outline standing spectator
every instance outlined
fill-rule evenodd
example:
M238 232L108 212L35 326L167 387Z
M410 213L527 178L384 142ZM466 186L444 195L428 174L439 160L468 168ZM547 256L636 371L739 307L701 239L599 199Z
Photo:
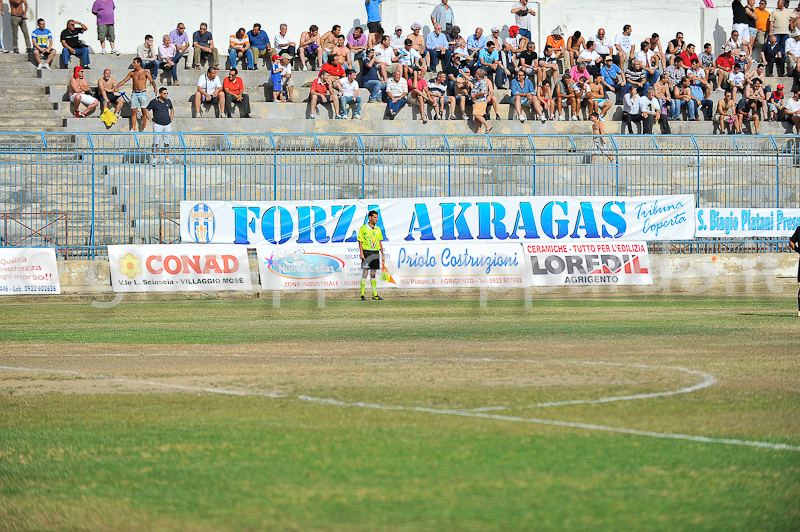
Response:
M396 69L393 74L392 78L387 81L386 91L388 98L388 102L386 111L390 119L393 120L401 108L406 105L407 101L406 97L408 93L408 81L402 77L401 69Z
M749 100L743 97L740 100L736 106L736 132L742 136L744 133L744 123L747 122L751 124L751 133L758 135L760 134L760 117L756 100Z
M356 107L354 112L353 119L361 120L361 110L363 101L359 94L359 86L356 80L357 72L350 68L346 73L346 77L336 82L336 86L340 93L339 101L340 115L342 119L347 119L347 104L354 103Z
M330 31L321 36L320 40L320 44L322 51L322 62L327 64L329 54L332 52L338 41L338 39L341 34L341 25L334 25Z
M716 112L714 116L714 121L718 123L720 128L721 133L732 133L736 123L735 108L735 104L730 91L726 91L723 99L718 102Z
M177 47L171 42L169 35L164 35L162 38L162 43L158 48L158 59L160 68L165 71L168 69L171 71L172 79L172 85L175 86L179 85L178 78L178 67L177 65L182 55L177 51Z
M114 90L117 83L115 79L111 75L110 69L105 69L103 72L103 76L97 81L97 92L98 98L101 102L104 110L108 108L111 104L115 104L115 114L118 118L124 103L124 99L122 95Z
M111 54L120 55L120 52L115 48L114 13L115 7L114 0L95 0L91 10L93 14L97 17L97 32L101 47L101 54L106 54L106 40L108 40L111 48Z
M448 104L450 112L450 120L456 120L455 113L455 98L452 96L448 96L448 92L447 75L443 72L438 72L436 77L431 79L428 83L428 89L431 95L435 113L434 120L444 120L445 105Z
M439 61L443 61L443 71L450 62L452 53L449 47L447 37L442 32L442 26L437 23L434 27L434 32L428 33L426 40L426 48L430 56L430 71L435 72L437 68Z
M296 54L296 44L287 33L288 28L287 24L280 24L279 29L279 34L275 36L274 40L276 51L279 55L289 54L293 60Z
M632 122L642 123L641 106L642 102L640 97L638 94L636 86L631 86L629 92L623 96L622 120L625 127L627 128L628 134L633 134Z
M50 70L50 66L56 54L53 48L53 42L52 33L46 28L44 19L39 18L37 22L37 28L32 33L32 37L33 55L38 64L36 69L40 70L44 68Z
M27 23L27 17L28 5L27 0L9 0L10 16L12 36L13 53L19 54L18 41L18 29L22 30L24 39L23 44L28 53L31 40L28 30Z
M335 119L340 119L339 104L339 100L335 95L329 79L329 72L320 70L318 77L312 83L309 100L310 104L310 112L309 119L316 119L315 112L318 101L321 103L330 103L333 109Z
M766 66L766 77L772 77L774 67L777 66L777 73L779 77L783 77L785 72L784 69L784 54L778 43L778 37L775 35L769 35L769 41L762 46L761 53L762 64L763 62Z
M272 86L272 90L273 102L277 102L283 100L283 66L281 65L279 56L276 55L271 58L271 72L270 79Z
M686 106L688 113L688 117L691 118L695 115L696 109L696 105L694 100L691 95L691 91L688 78L684 77L681 81L680 85L674 87L672 96L671 107L671 120L681 120L681 112L683 107Z
M595 43L597 52L603 59L605 63L606 57L613 55L614 44L612 40L606 36L604 28L599 28L596 35L593 39Z
M581 31L577 31L567 39L567 50L569 61L569 67L571 68L579 59L581 52L581 47L587 48L588 47L585 40L581 35ZM586 61L591 64L593 61Z
M538 101L533 84L527 77L523 71L519 70L515 79L511 83L511 98L514 103L518 119L523 124L527 119L526 113L522 110L522 106L527 106L534 109L538 119L542 114L542 109Z
M748 28L749 34L744 34L745 40L748 41L748 49L751 54L754 50L755 39L756 39L758 32L756 25L757 21L756 15L755 0L747 0L747 6L744 7L748 18Z
M476 79L472 85L470 94L473 104L473 117L477 123L476 133L481 134L481 127L485 128L486 135L494 128L489 125L484 116L487 111L487 105L489 93L488 81L486 78L486 71L479 67L476 73Z
M259 59L264 59L264 64L266 64L266 60L270 58L272 54L271 42L265 30L264 32L260 23L255 23L253 27L247 34L250 45L250 51L253 56L253 70L258 70L258 65Z
M292 70L291 66L292 56L287 53L280 56L280 61L282 69L281 78L281 84L290 103L295 103L293 95L294 82L292 78Z
M365 53L367 48L367 37L364 33L362 27L357 26L347 38L347 47L349 50L350 67L355 69L355 61L360 59L363 63L366 57Z
M157 77L159 64L158 62L157 49L154 45L154 40L153 36L149 34L145 36L145 42L137 47L137 56L141 59L144 68L150 71L151 75L154 79Z
M219 68L218 50L214 45L212 33L208 31L207 23L201 23L198 31L194 32L192 39L194 51L193 54L193 66L196 70L200 69L201 60L204 56L208 62L210 56L215 70Z
M557 26L546 39L546 46L550 46L557 60L564 60L567 54L566 43L563 37L563 33L561 26Z
M226 99L222 84L217 74L217 69L213 67L209 67L206 73L201 75L198 79L197 86L197 90L194 98L195 116L200 116L201 103L214 104L218 104L219 114L219 118L226 118L226 110L225 103Z
M519 34L524 37L530 42L532 38L531 30L533 26L533 22L532 19L536 14L534 10L528 8L528 0L520 0L512 6L511 13L515 15L515 24L519 29Z
M414 72L413 77L407 80L409 93L408 98L410 100L415 100L418 102L423 124L427 124L428 120L426 111L425 110L425 102L428 103L429 108L433 108L435 114L436 110L434 103L433 98L429 91L427 83L424 79L422 73Z
M74 20L68 20L66 29L61 32L60 37L60 41L63 47L62 54L62 61L64 68L68 68L70 55L75 55L80 57L84 69L88 69L90 64L89 49L78 37L79 35L87 30L86 26L79 22Z
M153 115L152 120L153 124L152 129L154 134L153 141L153 158L151 162L152 166L158 164L157 150L160 146L165 157L164 164L172 164L168 154L170 141L168 133L171 133L171 126L174 116L174 108L171 101L168 98L168 91L166 87L161 87L158 91L158 96L149 102L146 108L143 109L143 125L149 118L148 111L152 111Z
M740 35L747 41L749 41L749 24L751 20L746 11L745 5L742 2L742 0L732 0L733 21L733 25L732 29Z
M723 53L717 57L716 62L717 69L716 72L716 76L718 83L718 90L730 90L729 78L733 71L733 68L736 63L734 58L732 55L730 46L724 45L722 49Z
M785 43L788 39L790 31L789 30L789 23L793 13L786 8L786 0L777 0L777 8L771 12L769 20L769 35L776 35L778 39L778 45L781 50L785 50Z
M380 26L381 20L380 5L383 0L365 0L365 4L368 20L367 26L370 33L375 33Z
M249 39L244 28L239 28L235 34L230 35L229 42L229 60L231 68L235 68L240 58L245 65L245 70L253 69L254 63L253 54L250 48Z
M769 31L769 26L770 12L766 10L766 0L759 0L759 5L754 11L756 21L755 24L757 31L757 35L755 41L755 47L758 48L762 47L767 41L767 35Z
M797 67L800 56L800 29L795 29L791 35L791 38L786 41L784 50L785 54L786 73L790 76L795 76L796 72L793 72Z
M157 92L156 85L149 71L142 68L142 60L138 57L133 58L133 70L120 82L114 86L113 91L115 92L129 80L132 80L132 91L130 99L131 114L130 119L130 132L135 132L137 117L141 109L147 106L148 102L147 97L147 81L151 83L155 92ZM143 120L142 130L146 124Z
M635 41L632 35L632 29L630 25L626 24L623 27L622 33L617 34L615 38L614 44L616 51L614 55L616 64L620 66L620 68L625 68L635 53Z
M244 92L243 80L238 75L238 70L233 66L222 84L225 101L225 117L231 118L234 108L237 104L241 105L240 116L244 118L250 118L250 108L249 95Z
M91 95L91 90L84 78L83 67L75 66L73 76L68 85L68 92L69 100L74 106L74 118L85 118L86 114L90 113L96 109L100 102ZM86 113L80 111L80 105L82 102L86 107Z
M372 49L368 49L361 74L363 83L366 89L370 91L370 97L367 103L371 103L377 101L382 101L382 93L387 85L381 81L375 56L375 51Z
M620 105L622 100L623 89L627 88L627 83L620 67L613 63L613 58L609 54L605 59L605 63L601 68L600 73L602 77L601 83L604 85L606 92L610 91L615 93L616 97L615 104Z
M441 4L435 7L431 15L431 21L434 26L438 24L444 29L446 33L450 33L451 29L455 24L452 8L448 5L448 0L441 0Z
M787 100L782 110L782 120L789 123L790 127L794 126L797 134L800 134L800 91L795 89L793 98Z
M312 71L321 66L324 62L318 26L312 24L307 31L301 33L299 48L299 55L303 71L307 71L306 64L306 54L308 57L308 61ZM316 58L316 68L312 62L312 58Z
M687 74L691 73L696 81L702 86L702 91L706 99L707 98L711 98L712 88L711 83L707 79L706 71L700 65L698 59L692 59L692 68L687 71ZM760 65L761 72L763 76L763 65Z
M683 52L685 45L682 32L677 32L675 39L669 41L667 48L666 60L669 65L674 64L676 58L679 54Z
M176 29L171 31L169 34L170 41L176 48L177 55L175 61L176 65L182 58L188 59L188 55L187 50L190 44L188 35L186 32L184 23L178 23Z

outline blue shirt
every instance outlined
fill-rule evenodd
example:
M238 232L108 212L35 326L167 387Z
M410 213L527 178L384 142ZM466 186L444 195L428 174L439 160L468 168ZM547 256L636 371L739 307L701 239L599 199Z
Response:
M616 64L612 64L610 68L604 65L601 69L601 74L604 78L605 82L612 86L618 82L616 80L617 76L621 70Z
M379 80L376 66L377 62L373 62L372 66L368 66L368 61L365 60L361 78L362 84L366 84L366 81Z
M34 45L37 45L42 48L47 48L49 45L49 40L52 36L51 31L47 29L41 30L37 28L31 33L31 38Z
M514 97L518 94L522 93L527 94L534 93L535 91L534 87L530 79L529 80L526 76L524 84L525 85L521 86L517 78L511 81L511 96Z
M265 50L267 46L271 44L269 39L267 33L262 29L257 36L253 36L252 30L248 31L247 34L251 47L256 48L260 50Z
M449 47L447 38L444 32L441 33L437 36L435 32L429 32L426 38L426 49L443 48L448 49Z
M700 82L696 82L690 86L691 95L695 98L701 101L701 102L706 99L704 93L703 87Z
M366 0L365 3L368 18L368 22L380 22L381 18L379 6L383 0Z
M467 38L467 49L481 49L485 47L487 40L485 36L481 35L481 37L476 41L474 33Z
M496 48L490 55L487 48L483 48L479 54L479 59L488 64L490 64L494 61L499 60L499 55Z

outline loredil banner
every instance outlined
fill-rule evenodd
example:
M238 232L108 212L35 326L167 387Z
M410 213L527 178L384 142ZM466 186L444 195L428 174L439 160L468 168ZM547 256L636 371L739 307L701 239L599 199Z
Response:
M620 242L590 241L578 243L572 242L550 241L547 242L528 243L524 245L529 262L529 269L533 286L617 285L648 285L653 284L647 246L645 242Z
M694 195L674 195L669 196L615 197L520 196L506 197L467 197L277 202L213 202L181 201L181 234L183 242L205 244L237 244L252 247L264 245L328 245L355 244L358 229L365 223L370 209L379 212L378 223L388 244L476 242L496 243L547 240L581 241L588 240L688 240L694 238Z
M196 291L241 290L252 290L252 285L246 246L220 246L180 245L109 245L108 249L112 287L114 292Z
M696 237L791 237L800 223L800 209L783 209L777 208L767 209L761 208L755 209L727 208L723 209L707 208L697 208L696 213Z
M61 294L61 290L56 259L55 248L29 248L0 248L0 295Z
M430 244L413 243L385 245L389 252L387 266L398 288L518 288L530 286L530 280L526 266L527 261L521 243L467 243L457 242L451 243L435 242Z

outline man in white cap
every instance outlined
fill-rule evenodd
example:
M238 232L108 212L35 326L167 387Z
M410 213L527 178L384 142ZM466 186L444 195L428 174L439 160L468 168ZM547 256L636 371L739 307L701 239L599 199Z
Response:
M399 25L394 28L394 33L390 37L390 43L392 47L396 53L404 48L404 44L405 38L402 34L402 26Z
M436 7L431 14L431 21L433 25L440 24L447 34L449 33L453 25L455 25L453 11L449 4L449 0L441 0L441 4Z
M800 57L800 29L795 29L785 44L785 54L786 74L789 76L794 76L793 71L797 68L798 60Z

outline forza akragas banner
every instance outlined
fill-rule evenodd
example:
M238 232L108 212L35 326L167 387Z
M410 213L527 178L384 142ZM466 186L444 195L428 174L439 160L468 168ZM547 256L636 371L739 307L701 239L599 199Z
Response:
M217 244L237 244L252 247L263 245L323 245L356 244L357 230L366 222L368 212L373 209L379 213L378 224L385 238L384 242L393 244L475 242L515 242L545 240L581 241L586 240L685 240L694 238L694 197L690 195L672 196L612 197L467 197L279 202L181 202L181 236L184 243Z
M108 249L112 287L114 292L187 291L252 290L250 270L246 247L230 245L226 246L216 245L212 246L186 245L110 245Z
M580 243L551 241L524 244L525 250L528 256L530 272L533 286L616 285L648 285L653 284L647 246L645 242L619 242L589 241Z
M766 209L733 209L697 208L696 213L696 237L791 237L800 223L800 209L782 209L778 208Z

